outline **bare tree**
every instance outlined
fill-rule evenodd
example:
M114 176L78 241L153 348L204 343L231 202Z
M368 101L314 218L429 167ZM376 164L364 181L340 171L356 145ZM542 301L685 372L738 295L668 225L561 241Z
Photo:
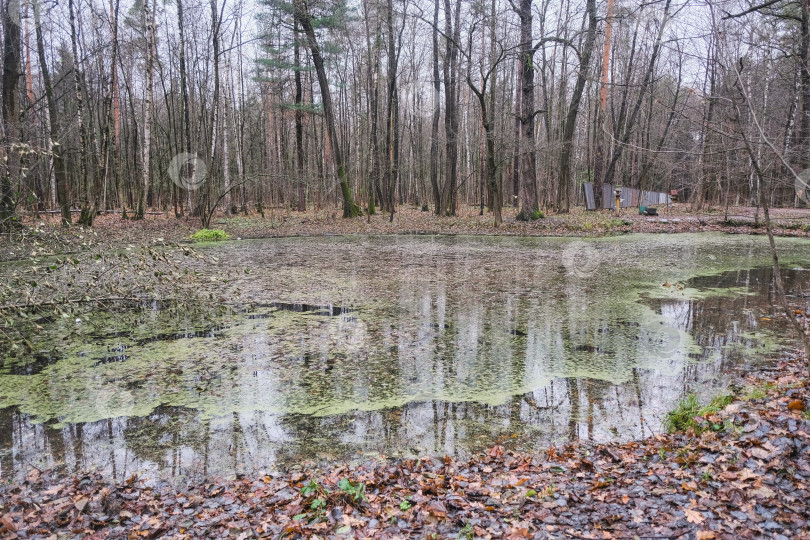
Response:
M294 0L294 14L304 31L309 45L310 51L320 87L329 144L335 160L339 183L343 199L343 218L359 216L362 212L355 202L354 198L348 183L348 177L341 147L338 139L335 116L325 65L313 26L308 6L304 0Z

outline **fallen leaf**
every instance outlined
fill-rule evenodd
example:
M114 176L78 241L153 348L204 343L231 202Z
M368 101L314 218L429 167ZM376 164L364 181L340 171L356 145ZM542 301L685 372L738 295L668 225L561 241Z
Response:
M82 512L89 502L89 499L86 497L84 497L75 502L74 506L78 511L80 513Z
M9 532L14 533L16 532L16 528L13 522L9 516L2 516L4 517L0 518L0 523L2 523L3 527Z
M755 458L765 460L770 459L772 454L763 448L756 447L749 450L749 455Z
M693 510L689 509L685 509L684 512L685 512L687 521L694 524L699 524L704 523L705 519L700 512Z
M447 517L447 510L444 504L441 501L435 500L429 503L426 507L427 512L432 515L438 517Z
M765 486L763 486L755 490L753 490L752 494L758 497L768 499L772 498L777 494L773 490Z
M32 468L26 476L26 482L33 484L38 483L40 479L41 474L40 470L36 468Z
M789 403L788 408L789 410L796 411L804 411L808 408L807 407L804 401L800 400L794 400Z

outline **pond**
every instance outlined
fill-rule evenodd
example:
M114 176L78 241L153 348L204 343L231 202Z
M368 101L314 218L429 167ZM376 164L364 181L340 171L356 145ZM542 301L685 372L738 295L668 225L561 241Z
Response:
M119 480L136 473L178 479L270 471L308 460L346 459L358 454L466 456L498 443L527 451L573 440L628 440L660 432L664 413L689 391L708 396L723 390L736 377L778 355L788 332L773 304L769 251L765 237L712 234L628 235L595 239L407 236L294 238L228 242L202 248L218 262L209 265L189 257L188 266L214 282L224 308L200 318L160 303L92 314L83 320L42 318L41 350L21 358L4 358L0 374L0 477L15 479L34 466L72 472L96 468ZM778 239L788 292L810 299L810 241ZM239 279L221 280L225 269L238 270Z

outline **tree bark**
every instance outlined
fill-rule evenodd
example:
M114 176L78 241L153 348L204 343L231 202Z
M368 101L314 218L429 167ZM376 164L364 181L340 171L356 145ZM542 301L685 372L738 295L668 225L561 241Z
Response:
M79 223L89 227L93 225L97 209L97 202L94 196L95 188L94 184L95 176L90 174L87 162L88 140L84 110L83 87L83 81L81 73L78 43L78 34L75 19L75 9L73 0L68 0L70 30L74 89L77 105L77 120L79 135L79 177L80 185L85 185L82 195L82 205Z
M294 8L295 14L306 35L321 91L327 134L337 170L338 178L343 200L343 218L355 217L363 213L354 201L348 182L342 150L338 141L333 107L329 85L321 52L311 21L311 17L307 5L304 0L294 0Z
M439 61L438 29L439 9L439 0L434 0L434 10L432 30L432 61L433 83L433 106L430 151L430 179L434 194L435 214L440 217L444 212L443 190L440 188L438 156L439 150L439 126L441 114L440 96L441 88Z
M533 18L532 9L532 0L520 0L518 15L520 19L520 66L521 104L520 117L521 125L520 152L521 210L518 216L519 220L527 221L536 219L540 216L536 172L535 137L534 63L533 59L534 53L532 25Z
M456 215L456 199L458 168L458 87L457 83L458 61L458 45L460 33L460 16L461 0L456 1L455 15L451 9L450 0L444 0L446 48L446 54L443 68L445 85L445 120L446 142L446 175L442 199L443 211L450 215Z
M151 185L152 174L151 165L151 150L152 128L154 117L153 79L154 75L155 51L155 28L154 9L150 13L149 0L143 0L143 19L146 36L146 49L145 53L146 63L146 87L144 101L144 112L142 150L142 184L139 193L138 203L135 213L135 219L144 219L148 195Z
M590 66L590 62L596 38L597 27L596 6L596 0L587 0L588 30L584 45L580 53L580 61L578 77L572 95L568 111L562 129L563 134L561 142L560 167L560 187L558 194L557 207L559 211L568 212L570 205L568 194L571 190L570 163L575 127L581 100L587 81Z
M604 137L602 131L607 115L607 102L610 71L610 55L612 43L613 17L614 0L608 0L605 24L605 35L602 56L599 107L596 111L594 136L595 140L595 149L594 168L592 176L595 204L597 209L602 206L603 177L605 158Z
M397 86L398 55L396 44L396 30L394 24L393 0L388 0L387 7L388 54L387 63L388 101L386 123L386 154L387 155L385 205L392 221L394 216L396 201L395 194L399 163L399 104Z
M798 146L804 150L799 153L799 166L803 169L810 167L810 0L802 0L801 5L801 51L800 55L801 65L802 109L802 113L799 134L802 143Z
M306 203L304 161L303 127L304 120L303 105L303 89L301 75L301 62L299 38L299 25L297 19L295 19L293 28L295 72L294 76L295 84L295 129L296 153L297 207L299 212L306 212Z
M187 79L187 71L185 57L186 44L184 31L185 21L184 22L183 0L176 0L176 6L178 14L178 28L179 46L178 55L182 110L182 131L185 153L191 154L191 129L190 112ZM178 199L182 201L183 188L178 186L179 194ZM189 213L193 212L192 204L192 200L189 193ZM179 211L179 218L183 215L182 203L181 201Z
M19 173L19 154L11 149L12 144L20 140L19 111L17 100L17 87L20 76L21 38L21 32L18 24L20 4L7 0L2 5L2 16L4 35L3 48L2 113L3 127L2 138L5 166L0 174L0 231L10 230L15 219L16 203L14 179ZM9 10L17 10L16 14Z

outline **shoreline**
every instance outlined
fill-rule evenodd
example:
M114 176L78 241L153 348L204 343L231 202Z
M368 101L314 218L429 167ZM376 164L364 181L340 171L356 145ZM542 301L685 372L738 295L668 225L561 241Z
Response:
M511 452L498 445L470 459L437 458L403 459L374 458L307 466L260 478L213 479L181 487L165 482L134 478L112 484L98 474L55 476L33 469L22 484L0 486L1 532L6 537L48 538L66 532L98 538L143 537L195 538L208 537L291 537L422 538L434 532L437 538L516 538L636 536L716 538L745 537L797 538L810 536L810 385L804 364L795 356L745 378L746 385L724 409L700 416L686 432L656 435L624 443L571 443L536 453Z
M340 218L333 209L301 213L289 210L265 211L265 218L257 214L214 217L211 227L222 229L233 238L249 239L363 235L464 235L522 237L595 237L631 233L648 233L663 234L701 232L721 232L733 234L765 235L764 224L754 225L755 208L749 207L733 207L726 222L724 212L692 212L677 204L670 211L656 217L639 216L634 209L626 209L618 219L606 211L586 211L577 207L567 214L551 215L533 222L520 222L515 220L516 209L504 208L504 225L494 228L489 214L479 215L478 209L466 208L457 216L439 217L412 207L399 207L392 224L387 215L364 216L348 219ZM200 219L187 217L175 218L165 212L140 221L123 220L116 214L101 214L92 229L75 226L63 229L55 216L44 219L27 218L25 225L16 235L0 235L0 261L24 260L31 257L84 251L100 244L119 245L152 245L163 243L188 243L190 235L200 228ZM772 218L775 236L810 238L810 209L774 209Z

